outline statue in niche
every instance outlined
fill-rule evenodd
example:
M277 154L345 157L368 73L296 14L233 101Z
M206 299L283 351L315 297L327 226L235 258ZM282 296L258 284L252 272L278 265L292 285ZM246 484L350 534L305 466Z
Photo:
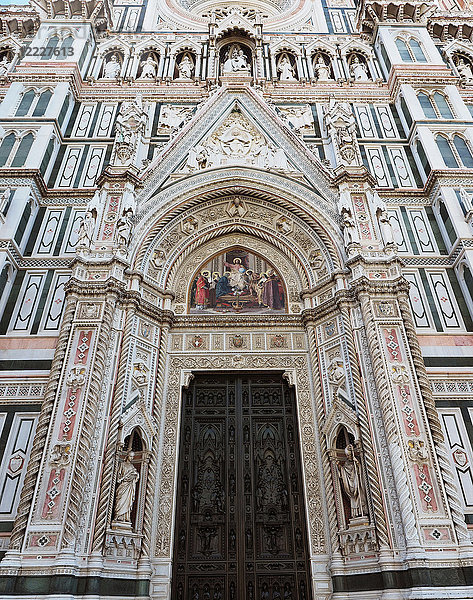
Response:
M192 81L192 76L194 69L194 63L192 59L188 53L186 53L177 65L177 69L179 74L177 81Z
M318 82L323 82L332 81L333 79L330 74L330 68L325 62L324 58L319 54L317 59L314 65L314 72L316 76Z
M117 232L117 241L120 248L126 249L130 244L133 225L132 217L133 213L131 209L127 209L124 213L120 219L118 220L116 228Z
M261 594L261 600L269 600L270 596L269 588L267 583L263 583Z
M140 66L142 70L140 76L137 80L155 80L157 75L158 63L153 57L154 55L150 53L146 59L146 60L141 62Z
M279 75L279 79L282 81L297 81L297 77L295 75L295 70L293 66L287 53L283 53L280 58L277 67L277 71Z
M239 44L235 44L226 52L223 67L223 74L250 74L250 68L247 57Z
M4 54L0 62L0 77L4 77L9 71L12 65L12 60L11 63L8 59L8 58L7 54Z
M388 213L386 209L378 208L376 214L378 221L382 238L384 243L385 247L390 246L394 246L395 244L393 229L390 220Z
M90 248L92 242L95 229L97 213L95 209L88 208L79 226L77 246L79 248Z
M350 515L352 519L360 517L365 514L364 503L364 494L363 490L361 466L359 461L355 454L353 446L349 444L344 448L345 460L338 460L337 465L340 479L343 490L349 499L350 503Z
M456 65L459 74L463 82L468 83L473 82L473 73L471 63L463 58L462 56L459 56Z
M371 205L377 219L384 247L391 247L395 246L394 233L387 210L386 202L382 199L381 199L377 191L369 192L368 196L369 196Z
M134 456L134 452L129 452L120 465L117 476L117 485L115 499L114 522L131 527L131 513L135 499L137 483L139 479L139 473L133 465L132 460Z
M342 358L339 356L335 356L331 361L327 368L328 380L332 387L333 391L333 397L336 398L341 390L345 383L345 372Z
M118 79L121 71L121 64L117 53L114 53L110 58L105 64L104 66L103 79L107 79L114 80Z
M351 77L356 81L367 81L370 79L367 67L365 63L361 61L359 57L355 54L352 59L350 65L349 69Z
M343 227L344 239L345 247L347 248L353 244L359 244L360 240L354 219L350 215L345 213L343 220Z

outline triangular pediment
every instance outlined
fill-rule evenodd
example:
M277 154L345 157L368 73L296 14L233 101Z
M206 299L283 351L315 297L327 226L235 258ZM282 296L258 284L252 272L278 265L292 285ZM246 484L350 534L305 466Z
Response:
M143 196L148 197L175 180L201 171L229 167L245 167L274 172L293 179L302 180L315 191L326 197L335 197L331 188L331 172L270 106L253 90L240 86L234 89L223 88L204 102L167 145L156 155L143 173Z
M192 173L203 169L230 166L249 166L269 170L273 170L292 175L300 172L287 156L283 149L279 146L253 122L243 112L238 102L236 102L230 113L223 118L207 135L200 143L190 150L187 159L180 169L180 173Z

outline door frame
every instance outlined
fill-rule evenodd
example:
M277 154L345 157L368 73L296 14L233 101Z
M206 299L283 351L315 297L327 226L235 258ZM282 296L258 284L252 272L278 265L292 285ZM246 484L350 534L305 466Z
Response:
M328 518L324 494L323 472L319 438L320 425L317 421L314 390L308 353L296 353L292 351L255 354L245 353L204 353L198 352L168 352L161 389L156 391L157 398L162 400L160 431L160 439L154 511L155 517L153 536L154 550L154 574L151 581L151 596L157 600L170 598L174 533L176 518L177 475L183 392L187 389L195 372L226 371L258 372L271 370L282 372L289 385L294 388L301 461L301 466L310 560L312 573L312 586L314 591L321 586L330 590L331 580L328 571L330 548L328 529Z

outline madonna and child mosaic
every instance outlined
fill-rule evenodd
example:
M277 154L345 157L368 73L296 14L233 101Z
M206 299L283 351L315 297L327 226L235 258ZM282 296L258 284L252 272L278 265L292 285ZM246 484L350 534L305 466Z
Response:
M190 297L190 312L195 314L210 313L226 313L230 312L246 314L251 313L284 313L286 304L284 288L282 280L276 269L261 257L242 249L234 248L211 259L199 269L192 283Z

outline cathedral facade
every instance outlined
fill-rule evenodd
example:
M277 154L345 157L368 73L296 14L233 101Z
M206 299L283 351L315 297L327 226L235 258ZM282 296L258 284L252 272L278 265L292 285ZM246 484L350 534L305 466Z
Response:
M0 596L7 599L182 600L337 600L472 599L473 581L473 15L465 3L412 0L228 0L33 0L0 9Z

